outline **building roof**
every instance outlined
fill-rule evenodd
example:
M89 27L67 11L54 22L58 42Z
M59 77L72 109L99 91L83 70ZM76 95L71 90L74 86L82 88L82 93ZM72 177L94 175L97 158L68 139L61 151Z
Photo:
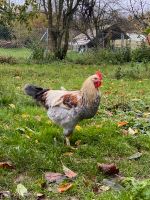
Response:
M130 37L128 38L134 41L140 42L144 40L146 40L146 38L143 34L133 33L128 33L126 34Z

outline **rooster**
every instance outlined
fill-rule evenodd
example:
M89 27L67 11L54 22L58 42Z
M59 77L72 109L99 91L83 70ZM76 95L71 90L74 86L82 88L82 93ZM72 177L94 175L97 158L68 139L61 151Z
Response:
M45 107L47 110L48 117L55 123L63 127L63 133L65 137L66 143L69 147L70 146L70 142L69 138L78 122L84 119L88 119L94 117L94 116L97 112L100 102L100 96L98 88L101 86L102 82L102 76L101 72L98 71L93 75L87 78L84 82L80 90L76 91L57 90L45 89L31 85L26 85L24 89L26 94L30 96Z

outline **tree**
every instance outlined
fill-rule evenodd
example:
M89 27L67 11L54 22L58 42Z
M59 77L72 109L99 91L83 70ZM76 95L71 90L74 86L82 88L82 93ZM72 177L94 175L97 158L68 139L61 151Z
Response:
M9 40L11 40L13 36L11 30L11 29L6 26L2 24L0 24L0 39Z
M42 0L40 1L41 5L41 8L46 16L48 21L48 42L49 50L54 53L55 57L60 58L58 59L63 59L66 55L68 49L69 37L69 32L74 13L75 13L78 7L83 0Z
M13 3L11 6L10 6L6 0L1 0L0 3L0 24L6 26L10 25L12 21L13 21L15 17L15 11L14 13L15 8Z
M82 3L83 4L79 7L78 11L75 16L74 21L74 28L87 36L88 39L91 40L95 37L94 44L92 44L96 47L104 44L99 44L102 43L104 42L102 41L97 42L96 37L97 39L99 34L100 35L104 29L110 25L114 24L115 21L118 17L118 12L116 8L114 8L117 2L118 1L110 0L87 0Z
M135 28L141 32L144 32L146 28L147 29L150 25L150 2L149 4L148 0L129 0L127 5L123 5L121 0L120 3L120 7L128 13L129 15L128 19L130 20Z

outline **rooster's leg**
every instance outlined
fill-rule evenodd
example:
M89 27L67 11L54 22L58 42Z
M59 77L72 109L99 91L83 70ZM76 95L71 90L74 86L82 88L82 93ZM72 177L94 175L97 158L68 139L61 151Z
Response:
M70 137L73 131L72 129L64 129L65 142L67 146L70 146Z
M70 141L69 137L65 137L67 147L68 146L70 146Z

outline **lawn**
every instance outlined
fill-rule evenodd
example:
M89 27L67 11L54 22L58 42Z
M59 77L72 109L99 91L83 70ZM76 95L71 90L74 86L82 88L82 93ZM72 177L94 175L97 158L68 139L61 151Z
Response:
M9 56L13 57L17 59L26 59L30 57L31 53L32 52L28 49L24 48L7 48L9 49L5 48L0 48L0 56L4 56L9 57Z
M7 199L18 199L17 186L20 183L26 187L28 191L28 198L20 197L20 199L39 199L36 193L43 193L47 199L54 200L60 199L67 200L76 200L83 199L90 200L94 199L107 200L105 199L113 200L146 199L150 199L149 189L150 182L146 181L150 179L150 109L149 105L150 99L150 94L149 79L144 75L139 79L128 78L127 76L118 80L115 77L118 66L91 66L54 62L55 63L44 65L27 64L11 65L0 65L0 134L1 138L0 143L0 162L10 161L15 169L0 168L1 176L0 181L1 191L10 191L12 197ZM102 72L104 77L104 82L101 89L102 95L102 101L98 113L94 118L80 122L73 135L71 141L71 145L77 148L71 149L63 144L62 133L62 129L52 123L48 118L44 108L40 107L29 97L24 94L23 88L26 83L30 83L47 88L59 89L62 86L69 90L70 89L74 90L79 89L85 78L94 73L99 67ZM76 179L72 181L72 188L63 193L57 192L57 185L45 184L45 172L56 172L63 173L62 163L67 167L77 173ZM113 185L108 183L112 177L106 175L97 168L97 163L114 163L119 169L120 175L124 181L119 181L119 191L117 191ZM129 159L129 157L138 152L142 153L138 159ZM130 70L130 65L121 66L125 72ZM119 122L128 122L123 124L119 126ZM140 63L138 67L143 69ZM137 184L134 184L134 177ZM149 64L146 68L150 68Z

